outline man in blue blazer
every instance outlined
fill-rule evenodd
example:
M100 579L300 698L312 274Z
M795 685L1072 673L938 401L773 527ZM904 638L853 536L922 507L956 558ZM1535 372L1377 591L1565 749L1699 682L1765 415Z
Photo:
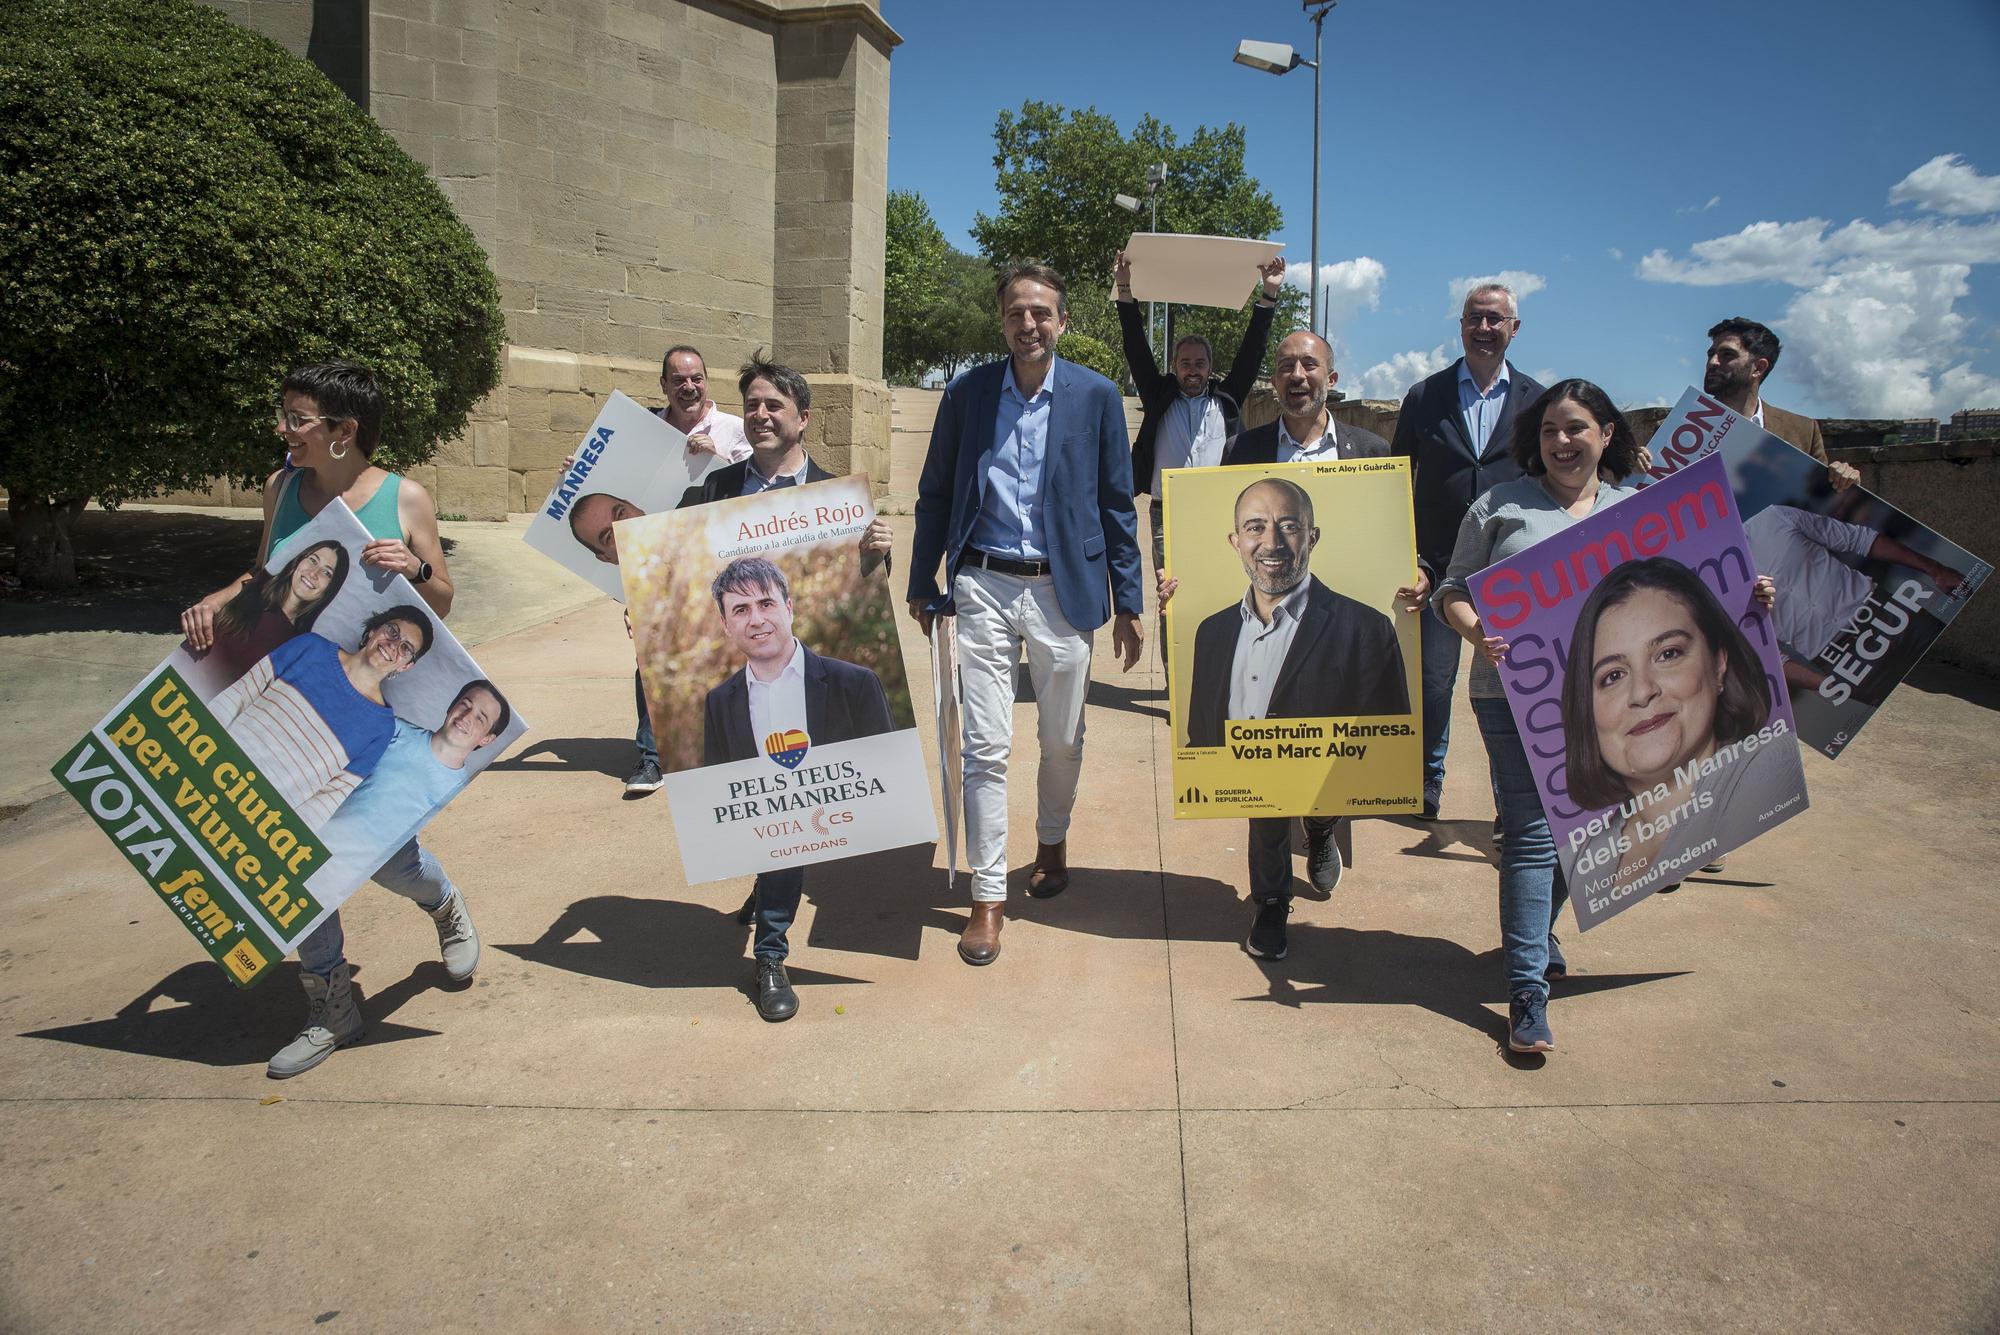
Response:
M995 286L1009 358L970 369L951 383L940 404L919 485L908 597L911 613L929 634L937 615L956 615L962 727L963 795L968 856L973 875L973 910L957 949L966 962L984 966L997 956L1006 892L1007 803L1005 783L1012 738L1015 664L1024 646L1039 712L1038 849L1027 891L1043 899L1067 888L1066 834L1079 778L1093 631L1115 615L1112 643L1128 671L1140 657L1142 599L1129 444L1121 395L1105 377L1054 355L1066 323L1066 284L1049 266L1027 262L1004 269ZM949 594L936 582L941 561Z
M1542 394L1544 386L1508 364L1505 354L1520 325L1515 294L1503 284L1489 282L1472 287L1464 301L1461 318L1462 359L1410 388L1402 406L1390 452L1412 460L1416 542L1420 562L1434 584L1447 571L1460 524L1472 501L1492 487L1522 475L1508 452L1514 418ZM1443 786L1452 700L1462 640L1433 613L1422 616L1422 723L1425 755L1424 818L1436 819Z

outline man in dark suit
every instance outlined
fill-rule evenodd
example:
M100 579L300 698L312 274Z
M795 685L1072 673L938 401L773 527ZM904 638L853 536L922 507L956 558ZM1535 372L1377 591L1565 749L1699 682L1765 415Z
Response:
M1012 741L1015 664L1024 647L1035 691L1041 756L1038 774L1037 855L1028 890L1037 897L1051 897L1067 887L1066 837L1082 761L1084 711L1093 631L1114 616L1112 643L1128 670L1140 656L1142 599L1129 448L1122 397L1106 378L1054 355L1067 321L1066 284L1045 264L1016 264L1003 271L995 286L1009 358L973 368L952 381L940 404L919 483L908 597L910 610L928 635L937 615L956 615L962 722L963 796L974 903L958 952L969 964L988 964L997 956L1006 892L1006 772ZM936 580L942 562L949 593Z
M738 557L723 568L711 587L727 640L745 658L745 666L707 693L704 703L703 765L754 759L763 753L762 741L774 733L802 727L815 747L882 734L893 730L885 692L876 673L860 665L816 654L793 636L793 609L788 580L775 564L763 557Z
M1410 708L1400 648L1391 618L1331 589L1310 574L1311 554L1319 539L1310 494L1287 478L1264 478L1247 486L1237 499L1229 540L1251 581L1243 599L1205 618L1196 630L1188 706L1188 747L1218 747L1226 743L1226 721L1406 714ZM1245 948L1260 959L1284 958L1291 899L1291 817L1263 817L1249 819L1248 864L1251 897L1257 910ZM1342 863L1335 838L1339 817L1305 817L1309 877L1317 888L1330 893L1340 881ZM1398 596L1419 599L1418 590L1404 589Z
M764 359L761 349L742 370L738 381L745 408L745 429L752 451L750 458L710 472L700 485L686 490L677 509L831 478L806 453L803 443L810 416L811 388L801 373ZM797 645L796 667L804 683L809 737L822 743L891 730L880 681L864 668L815 655ZM804 868L793 866L759 873L748 900L737 915L740 924L755 923L756 1002L762 1018L775 1022L791 1018L798 1004L783 963L788 954L787 934L803 892ZM746 722L743 737L732 738L734 708L717 712L729 699L732 683L742 690L746 720L757 717L745 672L739 672L711 692L705 703L704 764L756 756L760 733ZM756 638L759 648L792 644L789 590L780 573L776 580L784 604L782 635L772 629L773 613L764 612ZM878 516L861 537L863 563L886 560L891 543L890 527ZM868 732L852 731L878 718L865 686L852 677L858 672L872 684L881 724ZM814 691L824 690L817 716L834 735L822 736L811 728ZM820 687L813 687L813 663L820 665ZM721 580L717 581L718 610L722 610Z
M1420 563L1433 583L1447 568L1460 524L1473 499L1492 487L1522 475L1508 452L1514 418L1542 394L1544 386L1509 365L1505 354L1520 326L1516 297L1504 284L1488 282L1473 286L1464 299L1460 325L1463 358L1411 388L1403 402L1390 452L1412 460L1416 539ZM1433 613L1422 616L1422 724L1425 755L1424 818L1436 819L1443 787L1452 701L1462 640Z

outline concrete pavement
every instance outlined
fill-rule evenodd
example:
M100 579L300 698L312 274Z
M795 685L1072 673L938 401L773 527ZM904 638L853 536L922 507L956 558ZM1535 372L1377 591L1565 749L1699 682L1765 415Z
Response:
M1840 764L1807 759L1813 809L1672 895L1564 944L1578 975L1550 1007L1561 1050L1545 1062L1507 1058L1483 752L1461 694L1444 822L1362 821L1355 866L1330 901L1299 899L1285 962L1246 957L1241 822L1172 822L1161 682L1151 663L1121 674L1101 636L1067 895L1012 903L998 963L968 969L951 948L965 909L925 848L814 868L793 943L802 1014L770 1027L750 1007L741 881L683 887L663 797L620 802L632 721L629 654L615 605L588 595L499 526L465 525L461 631L483 605L513 610L467 642L534 726L426 835L467 895L487 947L476 984L447 990L429 923L401 899L366 888L346 911L371 1036L302 1078L269 1083L261 1068L304 1011L290 968L247 994L227 986L66 797L32 803L1 822L0 941L0 1329L21 1330L779 1329L1993 1329L2000 1311L2000 914L1990 887L2000 831L1987 791L2000 763L1992 683L1943 671L1905 687ZM69 687L80 722L31 739L45 767L158 652ZM1014 764L1012 864L1032 856L1032 726ZM904 647L921 700L927 657L907 625Z

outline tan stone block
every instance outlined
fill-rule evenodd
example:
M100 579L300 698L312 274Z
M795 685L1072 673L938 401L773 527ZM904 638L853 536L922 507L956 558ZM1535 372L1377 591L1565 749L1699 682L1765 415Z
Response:
M372 54L370 60L370 91L421 99L429 99L434 96L433 67L429 62L409 56L387 51Z
M579 447L586 433L582 430L574 433L546 430L528 433L511 433L509 466L529 470L547 470L552 473L559 473L563 461ZM538 494L547 494L545 488Z
M521 507L521 511L529 511L539 507L541 503L554 489L562 474L560 468L530 468L520 474L523 496L526 503Z
M491 141L472 141L460 138L441 138L433 140L432 156L429 166L434 175L440 177L492 176L499 168L499 147Z
M413 54L409 49L406 31L408 24L406 20L385 15L371 19L367 41L371 50L380 53Z
M594 253L562 255L558 263L558 278L563 285L583 291L606 293L621 293L624 289L626 265L617 259L604 258ZM593 232L591 250L595 250L597 233Z
M492 219L497 209L497 194L494 181L489 177L460 177L437 180L437 184L451 203L457 215L463 220L479 218Z
M399 39L393 46L380 42L372 42L373 49L398 51L420 59L444 63L459 63L462 58L462 30L428 23L403 21L398 24L401 30ZM371 29L371 39L382 29L379 25Z
M525 495L524 476L521 472L509 471L508 476L508 513L513 514L527 512L531 506ZM535 503L538 505L540 497L538 496Z
M375 24L387 20L414 20L420 22L430 22L432 18L431 0L379 0L371 8L371 40Z
M506 419L516 440L531 438L534 432L550 430L549 390L543 387L510 385L505 388Z
M460 31L460 60L466 65L487 68L498 68L500 64L499 56L500 44L495 34L489 31ZM510 52L518 52L517 44L509 44Z
M498 138L508 145L541 145L544 133L541 114L511 100L500 105L497 110Z
M507 513L508 491L508 470L502 467L484 467L440 462L437 466L437 485L434 493L439 512L463 514L468 519L487 520L504 518Z
M507 386L524 389L576 391L582 387L581 368L575 353L514 344L507 347L504 376Z
M545 45L523 46L519 55L520 72L522 76L577 93L589 91L588 75L584 62L573 56Z
M599 409L591 397L580 392L550 391L548 397L550 431L560 434L566 434L580 439L588 430L595 419Z

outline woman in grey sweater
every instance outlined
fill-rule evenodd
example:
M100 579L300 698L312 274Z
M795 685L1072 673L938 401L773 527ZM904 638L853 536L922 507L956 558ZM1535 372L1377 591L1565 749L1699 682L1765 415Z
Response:
M1604 391L1591 382L1569 378L1553 386L1516 419L1510 452L1526 476L1498 485L1475 500L1462 521L1447 574L1432 599L1440 618L1475 647L1469 691L1493 772L1503 836L1500 870L1500 919L1510 998L1509 1048L1517 1052L1547 1052L1555 1047L1545 1014L1549 982L1566 971L1551 929L1568 893L1532 771L1496 669L1509 648L1503 638L1487 634L1468 596L1467 581L1479 570L1522 551L1637 490L1623 483L1643 468L1646 454Z

